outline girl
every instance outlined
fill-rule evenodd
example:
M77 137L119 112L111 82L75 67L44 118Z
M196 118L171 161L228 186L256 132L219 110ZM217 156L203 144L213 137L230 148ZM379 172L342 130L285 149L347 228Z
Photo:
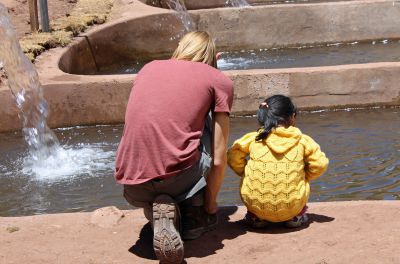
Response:
M236 140L228 152L228 165L242 178L240 188L241 199L249 210L245 219L254 227L264 227L269 222L284 222L289 227L298 227L307 222L306 207L310 192L309 181L317 178L325 172L329 162L317 143L294 126L297 111L290 98L282 95L275 95L265 100L260 106L257 114L257 118L261 127L257 132L251 132Z

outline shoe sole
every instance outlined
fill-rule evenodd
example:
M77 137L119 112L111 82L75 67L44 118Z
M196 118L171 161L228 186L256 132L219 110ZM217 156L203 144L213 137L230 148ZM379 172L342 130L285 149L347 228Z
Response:
M178 231L176 229L175 224L177 215L176 206L173 199L166 195L159 195L153 203L153 225L154 229L153 246L155 253L157 257L160 261L160 263L182 263L184 255L184 249L183 242Z
M307 214L305 214L297 221L292 221L292 220L285 222L285 226L288 228L296 228L301 227L301 226L306 224L307 222L308 224L308 219L309 221Z

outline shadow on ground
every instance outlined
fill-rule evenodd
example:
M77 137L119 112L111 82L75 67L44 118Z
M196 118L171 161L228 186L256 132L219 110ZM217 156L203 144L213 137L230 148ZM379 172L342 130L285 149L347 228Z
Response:
M218 214L219 218L219 222L215 230L208 232L198 239L190 241L185 241L185 258L193 257L200 258L215 254L216 252L224 247L223 240L232 240L248 232L253 232L271 234L278 234L299 231L308 227L315 222L321 223L334 221L333 217L316 214L308 214L309 218L309 223L301 227L292 229L286 228L280 224L274 224L267 228L263 229L253 229L248 227L242 220L230 222L230 216L234 214L239 208L236 206L230 206L221 208ZM152 238L153 234L150 223L146 223L140 231L139 238L129 251L139 257L147 259L155 260L157 259L152 246Z
M132 253L139 257L149 259L155 260L157 259L152 246L153 242L153 232L150 223L148 222L147 224L143 226L139 235L139 239L136 242L129 250Z
M185 258L190 257L205 257L216 253L216 251L224 247L223 240L229 240L234 239L239 236L246 233L246 230L241 227L239 223L235 222L229 222L230 217L229 216L234 214L238 209L237 205L221 208L218 213L219 220L217 227L213 230L205 234L198 239L190 241L185 241ZM128 250L132 253L139 257L143 258L156 260L157 259L152 246L152 238L153 234L150 223L146 223L140 231L139 238L133 246Z
M307 213L307 215L309 219L308 223L301 226L297 228L289 228L285 227L283 223L273 223L269 226L261 229L252 228L247 226L244 220L240 220L236 222L241 225L242 225L242 228L246 228L249 232L253 232L265 234L281 234L295 232L300 231L307 228L315 222L320 223L330 222L334 220L335 218L323 215L315 214L311 213Z
M223 240L231 240L236 238L246 233L246 230L240 226L237 222L230 222L230 216L234 214L238 210L238 206L228 206L220 209L218 217L219 217L219 221L217 227L212 231L207 233L198 239L190 241L185 241L185 257L195 257L199 258L208 256L216 253L216 252L224 247Z

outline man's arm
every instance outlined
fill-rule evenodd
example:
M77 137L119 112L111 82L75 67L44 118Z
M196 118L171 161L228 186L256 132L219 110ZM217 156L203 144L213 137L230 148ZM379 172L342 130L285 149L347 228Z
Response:
M205 195L205 209L207 213L212 214L216 213L218 205L217 204L217 197L224 178L224 176L227 158L227 145L229 133L229 115L226 113L215 113L214 119L213 136L213 163L209 174L207 178L207 183Z

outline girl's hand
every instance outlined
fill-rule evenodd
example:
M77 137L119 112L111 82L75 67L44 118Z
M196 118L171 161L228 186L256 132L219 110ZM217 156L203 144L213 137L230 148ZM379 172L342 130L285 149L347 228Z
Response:
M221 58L222 54L222 52L218 52L216 55L216 59L217 61Z

